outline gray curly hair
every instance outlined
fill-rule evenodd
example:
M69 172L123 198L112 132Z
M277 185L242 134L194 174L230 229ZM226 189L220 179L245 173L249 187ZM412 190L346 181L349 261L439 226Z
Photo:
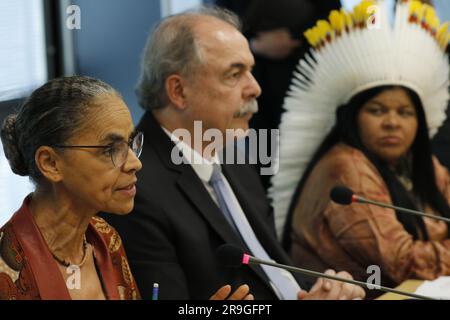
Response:
M230 11L216 7L207 7L203 6L197 9L168 17L160 22L149 36L146 46L143 52L141 67L141 75L136 90L139 103L144 110L151 110L161 108L167 105L168 99L165 90L165 82L168 76L177 73L187 76L195 74L195 70L202 62L200 51L194 35L193 27L196 20L200 16L208 16L216 18L225 22L240 30L241 24L238 17Z

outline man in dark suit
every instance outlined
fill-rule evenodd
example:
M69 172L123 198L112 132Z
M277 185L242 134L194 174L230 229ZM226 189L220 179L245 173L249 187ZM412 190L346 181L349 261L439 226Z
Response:
M261 91L251 72L254 61L245 38L237 29L235 17L219 10L204 10L199 13L183 14L168 18L159 24L151 36L143 55L143 70L138 89L140 104L147 110L137 128L145 137L144 148L141 158L143 166L138 179L134 213L123 217L109 217L109 221L121 234L133 273L143 298L151 298L153 283L159 283L160 299L206 299L220 287L229 285L234 288L246 283L256 299L273 299L286 297L287 288L273 279L280 277L299 298L355 298L365 295L360 287L320 279L309 293L300 290L298 283L306 290L307 285L287 272L277 270L276 275L258 266L227 268L221 265L216 256L216 249L225 243L232 244L250 251L249 247L259 246L270 258L282 263L289 263L289 259L276 239L271 209L256 173L249 165L235 164L218 165L217 149L207 153L210 142L202 138L208 131L225 135L226 129L241 129L240 134L248 129L248 122L255 110L255 102ZM226 196L220 190L228 191L228 201L225 205L234 205L241 222L234 220L237 216L226 216L223 200ZM215 189L212 179L217 174L222 177L222 189ZM241 231L242 224L248 225L248 231L255 236L251 239ZM351 277L346 273L338 273L344 277Z

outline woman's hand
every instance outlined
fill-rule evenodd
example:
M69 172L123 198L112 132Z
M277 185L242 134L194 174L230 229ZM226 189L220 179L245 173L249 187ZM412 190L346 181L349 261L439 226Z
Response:
M254 300L254 295L250 294L250 290L248 285L242 285L231 294L231 290L232 290L230 285L226 285L222 287L211 296L209 300Z

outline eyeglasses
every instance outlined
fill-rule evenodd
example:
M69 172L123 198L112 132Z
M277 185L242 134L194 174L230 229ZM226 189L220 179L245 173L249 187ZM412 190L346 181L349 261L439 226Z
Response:
M144 135L142 132L138 132L134 137L130 138L129 142L121 141L117 141L110 143L112 144L104 145L53 145L53 147L60 148L103 148L109 155L114 166L117 167L122 167L125 163L127 159L130 147L132 151L139 159L143 148Z

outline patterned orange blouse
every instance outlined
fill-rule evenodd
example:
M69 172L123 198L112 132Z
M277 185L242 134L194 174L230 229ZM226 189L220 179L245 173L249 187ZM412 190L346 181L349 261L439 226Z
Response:
M53 300L71 300L70 295L63 277L28 208L30 197L26 197L22 206L14 215L0 230L0 299L28 300L32 299ZM93 247L95 260L106 298L113 300L119 300L139 299L140 297L136 284L130 270L124 249L118 233L101 218L93 217L86 233L87 242Z

